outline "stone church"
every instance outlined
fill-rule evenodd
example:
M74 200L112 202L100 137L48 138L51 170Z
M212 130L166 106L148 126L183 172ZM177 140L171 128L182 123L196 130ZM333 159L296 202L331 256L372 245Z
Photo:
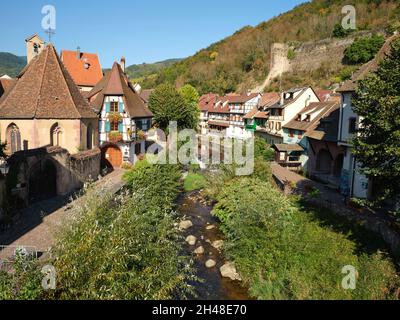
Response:
M4 93L0 100L0 142L7 142L7 153L12 154L18 151L40 148L46 146L58 146L68 150L71 155L98 146L98 117L81 94L59 57L53 45L49 43L46 47L41 43L39 49L37 42L27 42L29 63L20 74L9 89Z

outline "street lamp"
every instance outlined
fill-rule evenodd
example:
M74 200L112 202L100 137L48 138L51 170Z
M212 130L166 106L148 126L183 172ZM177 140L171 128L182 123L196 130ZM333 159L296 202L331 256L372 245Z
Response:
M0 158L0 171L3 175L7 175L9 171L10 168L9 167L6 160L4 158Z

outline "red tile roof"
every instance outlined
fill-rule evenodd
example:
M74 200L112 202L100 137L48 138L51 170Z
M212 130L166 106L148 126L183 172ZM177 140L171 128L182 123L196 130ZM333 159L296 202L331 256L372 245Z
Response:
M80 57L78 60L78 52L74 51L62 50L61 55L61 59L75 82L79 86L94 86L102 79L103 75L100 63L97 54L87 53L80 53Z
M108 95L113 95L122 96L128 112L131 118L150 118L154 116L145 104L142 98L136 92L129 80L122 70L121 66L115 61L111 71L107 72L105 76L101 80L92 90L87 96L91 105L99 111L102 109L104 102L104 97Z
M3 96L0 100L0 118L15 119L68 119L97 118L97 114L93 111L85 100L61 61L53 45L49 44L40 54L33 59Z
M15 80L13 79L7 79L5 78L1 79L0 77L0 97L6 92L8 88L10 88Z

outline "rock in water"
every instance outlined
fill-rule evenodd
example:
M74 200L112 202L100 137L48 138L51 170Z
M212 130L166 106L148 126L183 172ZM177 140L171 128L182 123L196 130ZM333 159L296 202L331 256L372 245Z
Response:
M220 268L220 270L222 277L226 278L230 278L231 280L235 280L242 281L242 280L238 272L237 271L235 266L234 263L228 262Z
M196 244L197 240L197 238L196 237L191 235L192 236L188 236L186 239L186 241L189 245L194 246Z
M214 260L210 259L205 263L205 266L208 268L212 268L216 266L216 262Z
M193 224L190 220L186 220L181 222L180 221L179 228L181 230L186 230L192 227L193 225Z
M220 250L223 246L224 243L223 240L217 240L212 243L212 247L213 247L218 250Z
M204 247L202 246L199 247L193 252L198 255L203 255L205 251Z

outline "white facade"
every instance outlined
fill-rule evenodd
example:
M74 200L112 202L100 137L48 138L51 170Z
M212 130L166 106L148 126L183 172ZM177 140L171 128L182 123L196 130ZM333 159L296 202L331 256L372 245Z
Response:
M351 197L362 198L364 199L368 197L368 193L370 186L370 184L367 177L359 172L359 166L352 152L351 140L354 136L354 129L358 127L360 120L359 116L353 111L351 101L353 93L351 92L344 92L342 95L342 103L340 111L339 133L338 142L345 150L344 160L341 178L341 192L348 195Z
M249 100L244 103L229 103L230 115L230 124L226 131L226 134L228 137L240 139L247 139L253 137L253 132L246 130L244 116L251 111L254 107L258 106L261 98L259 93L257 96Z
M294 92L292 98L293 102L287 101L289 98L289 93L286 92L282 93L282 97L281 102L286 101L284 106L281 108L281 112L279 108L271 108L268 121L266 125L268 133L274 136L278 136L283 138L283 127L288 123L294 119L301 111L311 103L315 102L319 102L319 98L312 89L311 87L306 90L300 89L296 92Z

